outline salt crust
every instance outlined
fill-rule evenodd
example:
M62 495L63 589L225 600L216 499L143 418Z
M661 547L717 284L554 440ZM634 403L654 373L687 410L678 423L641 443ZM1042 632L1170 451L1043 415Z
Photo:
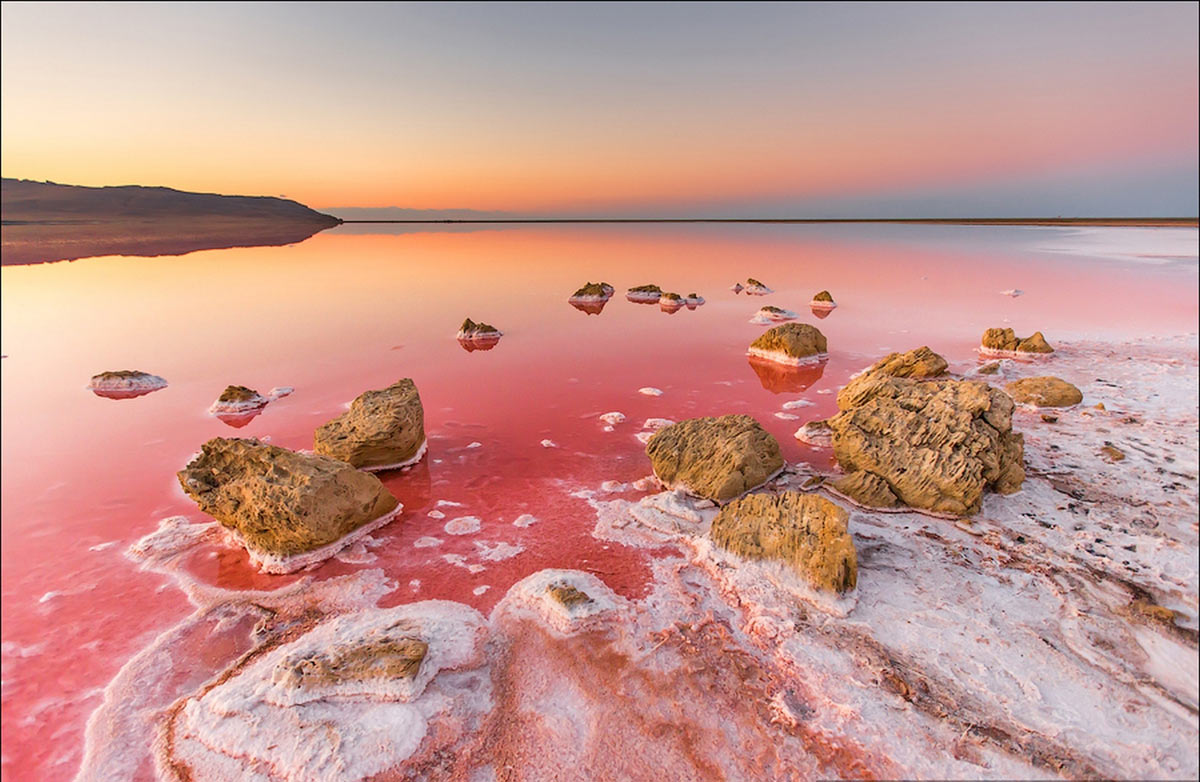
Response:
M481 526L481 520L475 516L464 516L455 518L445 523L443 528L446 533L452 535L464 535L471 534L480 530Z
M652 387L645 387L638 389L638 393L649 396L656 396L654 397L662 396L663 392L659 389Z
M600 420L611 426L624 422L626 420L626 416L622 413L613 411L613 412L606 413L600 416Z
M777 363L793 366L801 366L818 363L828 358L828 353L820 353L798 358L793 357L781 351L771 351L752 347L747 350L747 355L753 356Z
M101 391L150 391L163 388L168 385L167 381L159 376L144 373L136 377L114 378L109 378L91 381L84 387L88 390Z
M531 526L539 520L534 516L530 514L522 514L512 521L512 526L520 527L522 528Z
M234 530L222 527L222 531L229 543L246 549L252 564L258 567L261 572L272 574L286 574L313 567L328 559L347 547L393 520L403 511L403 505L398 503L396 508L374 520L361 526L334 542L313 550L290 556L280 555L265 551L253 546Z
M803 399L799 399L786 402L782 404L782 409L789 410L798 409L798 408L815 406L815 403L809 400Z
M614 592L598 578L592 574L576 570L547 569L537 572L514 584L493 611L493 618L498 614L522 615L534 618L560 635L567 636L594 630L626 608L628 602ZM568 605L555 598L550 589L561 586L572 588L586 595L587 599Z

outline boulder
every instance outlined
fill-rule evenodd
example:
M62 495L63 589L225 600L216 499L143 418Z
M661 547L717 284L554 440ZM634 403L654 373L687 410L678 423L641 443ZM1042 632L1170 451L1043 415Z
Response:
M161 377L137 370L103 371L90 379L87 388L99 396L117 399L132 398L153 392L167 386L167 381Z
M836 491L860 505L872 508L890 509L899 508L902 504L885 481L874 473L860 470L831 481L829 485Z
M891 377L919 379L937 378L945 374L948 366L946 360L925 346L903 353L891 353L854 378L838 392L837 401L839 409L844 410L857 406L865 398L873 394L873 387Z
M359 537L389 521L402 507L375 476L358 471L347 463L322 456L302 454L255 440L215 438L204 444L201 452L177 475L183 489L203 511L217 520L250 552L251 560L265 572L284 573L307 567L329 557Z
M318 428L314 436L314 449L316 453L347 462L356 467L369 470L391 469L406 466L420 460L426 449L422 402L412 379L405 378L384 389L366 391L352 402L348 411Z
M590 281L575 291L570 298L571 301L588 301L593 302L606 301L614 294L614 287L604 282L598 283L591 283Z
M209 412L215 415L245 412L263 407L269 402L268 398L263 396L256 391L244 386L229 385L210 408Z
M832 502L816 495L785 492L778 495L758 494L746 496L723 507L712 523L709 535L718 546L747 559L776 561L788 567L800 578L816 589L841 593L854 588L857 574L856 550L847 529L848 513Z
M628 288L626 298L631 301L639 303L654 303L658 302L663 292L659 286L650 284Z
M901 502L911 507L960 517L978 512L986 488L1007 494L1019 489L1024 479L1023 436L1012 431L1013 402L1005 393L982 382L944 379L925 380L877 375L871 383L848 395L839 395L840 413L829 420L835 459L847 474L847 495L854 497L854 491L868 492L863 496L876 496L877 484L853 473L861 471L878 476Z
M831 309L837 306L828 290L823 290L815 294L809 306L820 308L827 308Z
M749 355L780 363L795 365L816 360L824 356L827 351L827 342L825 336L815 327L808 324L786 323L774 327L765 332L752 342L748 351Z
M989 328L984 333L981 342L982 348L986 351L1005 353L1038 353L1043 354L1055 352L1053 348L1048 344L1040 331L1026 338L1017 338L1012 328Z
M748 295L766 295L774 291L760 281L753 278L747 278L745 285L743 289Z
M1021 379L1008 384L1006 389L1011 397L1018 403L1029 404L1039 407L1067 407L1080 403L1083 397L1081 391L1072 384L1053 376L1040 376Z
M460 340L497 340L502 336L502 332L489 324L481 322L475 322L469 318L466 318L461 326L459 331L456 336Z
M665 311L672 312L676 311L684 306L686 300L680 294L672 292L665 292L660 295L659 300L660 308Z
M727 415L718 418L708 417L687 420L659 429L648 442L646 452L651 461L656 477L668 488L682 488L695 495L715 501L725 502L761 485L780 471L784 465L778 442L749 415Z

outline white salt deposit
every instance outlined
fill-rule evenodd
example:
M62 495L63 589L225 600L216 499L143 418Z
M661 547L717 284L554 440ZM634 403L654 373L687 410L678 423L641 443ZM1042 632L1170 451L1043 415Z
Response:
M788 410L799 409L799 408L815 406L815 403L809 400L801 399L786 402L782 404L783 409Z
M275 400L288 396L294 393L294 388L289 386L279 386L277 387L273 387L267 394L268 399Z
M487 592L491 588L490 585L481 585L474 588L471 592L476 596L480 596Z
M261 572L273 574L286 574L313 567L330 558L357 541L390 522L400 514L404 506L398 503L396 508L374 520L363 525L334 542L308 552L287 556L266 551L253 546L235 530L223 527L222 532L229 541L246 549L252 564L258 567Z
M482 442L474 441L465 446L468 449L473 449L477 448L482 447Z
M413 456L406 460L392 464L376 466L371 466L363 467L362 469L369 472L375 472L400 469L416 464L425 456L428 448L428 441L424 440L421 444L416 452Z
M480 530L481 526L481 519L475 516L464 516L455 518L447 522L443 528L446 533L452 535L462 535L471 534Z
M792 414L784 412L775 412L774 416L782 420L799 420L799 416Z
M1009 289L1000 292L1000 295L1008 296L1013 298L1018 297L1023 294L1023 291L1019 289Z
M426 548L438 546L442 544L442 540L431 536L423 536L416 539L412 544L414 548Z
M493 611L493 618L505 614L531 617L564 636L594 630L607 621L615 621L628 603L615 593L596 576L582 571L548 569L537 572L514 584ZM556 590L565 589L578 591L570 595L575 599L567 603L555 597Z
M803 366L820 363L828 358L828 353L821 353L797 358L789 355L782 351L773 351L752 347L747 350L747 355L753 356L777 363L792 366Z
M504 542L498 542L474 541L480 559L493 562L511 559L525 550L523 546Z
M439 520L445 518L446 514L441 511L435 509L427 512L427 516L434 519Z
M606 413L600 416L600 420L610 425L615 425L625 421L626 417L623 413L614 411Z
M519 516L512 522L513 526L520 527L522 528L531 526L539 520L533 515L526 513Z
M649 431L642 431L634 435L636 439L643 444L647 444L651 438L655 435L655 432Z
M547 448L558 448L557 444L553 441L549 439L543 439L540 443L542 447Z
M643 387L638 389L638 393L645 395L650 396L658 397L663 395L663 391L659 389L652 387Z
M650 418L645 420L642 427L644 430L655 431L675 424L675 422L669 419L663 418Z

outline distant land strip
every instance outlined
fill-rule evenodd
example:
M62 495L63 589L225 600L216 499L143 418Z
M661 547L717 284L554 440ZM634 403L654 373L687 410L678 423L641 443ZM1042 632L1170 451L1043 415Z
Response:
M1200 217L1180 217L1176 218L831 218L827 219L773 218L515 218L392 220L342 219L343 224L549 224L612 223L740 223L763 224L894 224L1033 226L1154 227L1200 227Z

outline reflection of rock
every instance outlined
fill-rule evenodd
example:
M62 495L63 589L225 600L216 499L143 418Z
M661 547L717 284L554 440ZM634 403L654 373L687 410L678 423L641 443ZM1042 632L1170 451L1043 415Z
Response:
M489 337L491 338L459 339L458 341L461 347L468 352L492 350L500 342L500 337Z
M569 301L573 303L590 303L605 302L614 294L614 288L605 282L597 283L588 282L569 297Z
M822 377L827 362L821 361L812 361L797 365L785 364L751 355L746 358L764 389L776 394L799 393L809 388Z
M919 379L937 378L945 374L948 365L944 358L934 352L926 346L903 353L891 353L854 378L837 393L838 408L843 410L858 406L864 400L873 394L873 387L891 377Z
M817 329L809 324L786 323L768 330L753 341L748 350L749 355L784 364L796 365L817 361L827 353L826 337Z
M590 315L597 315L601 313L608 302L607 298L597 301L583 301L569 300L569 304L578 310Z
M502 332L489 324L481 322L477 323L468 318L463 323L456 337L463 348L469 352L477 350L490 350L495 347L503 334Z
M810 311L817 319L825 319L832 313L833 309L826 307L822 307L814 305L810 305Z
M213 413L213 416L222 422L234 428L241 428L249 424L252 420L261 415L265 408L265 405L246 410L241 412L223 413Z
M1020 353L1025 354L1044 354L1053 353L1054 349L1048 344L1040 331L1026 338L1018 338L1012 328L988 328L981 338L981 349L985 352L1004 354Z
M857 559L854 544L848 532L848 512L825 498L785 491L777 496L762 494L749 495L726 505L713 521L709 535L713 541L723 548L747 559L777 561L787 566L800 578L816 589L843 593L855 587L857 572Z
M676 293L670 292L665 292L660 295L659 300L660 308L664 311L670 313L674 313L683 307L685 302L683 297Z
M823 310L827 311L838 307L828 290L823 290L816 294L811 301L810 306L814 311Z
M1005 388L1014 401L1039 407L1068 407L1082 402L1082 394L1077 387L1056 377L1050 376L1022 378L1009 384Z
M958 381L946 379L918 380L872 371L856 380L865 382L844 388L837 399L842 412L830 419L834 457L849 475L861 470L881 478L896 497L910 507L956 515L969 515L978 511L986 488L1007 494L1018 490L1024 480L1023 437L1011 430L1012 402L1004 393L979 381ZM879 495L878 484L863 476L844 482L840 490L856 501L866 505ZM910 370L918 366L932 372L938 365L931 350L924 360L904 361L905 354L894 354L880 363Z
M113 399L122 399L138 397L166 387L168 383L163 378L140 371L130 370L102 372L92 377L87 388L98 396Z
M659 286L650 284L638 286L628 289L626 297L630 302L650 304L658 302L663 292Z
M651 461L656 476L668 489L682 488L695 495L716 501L727 501L764 483L781 469L784 464L777 441L751 417L746 415L727 415L719 418L699 418L686 420L659 430L649 441L646 452Z
M256 410L260 412L269 400L254 390L244 386L229 385L209 409L209 413L213 415L236 415Z
M384 389L366 391L354 400L347 412L318 428L314 436L314 449L316 453L347 462L356 467L369 470L395 469L413 464L423 456L426 446L422 405L417 388L411 379L405 378Z
M358 471L345 462L317 455L305 455L253 440L216 438L204 444L201 452L177 475L183 489L203 511L217 519L250 554L251 560L267 573L293 572L329 558L361 536L390 521L402 508L374 475Z

